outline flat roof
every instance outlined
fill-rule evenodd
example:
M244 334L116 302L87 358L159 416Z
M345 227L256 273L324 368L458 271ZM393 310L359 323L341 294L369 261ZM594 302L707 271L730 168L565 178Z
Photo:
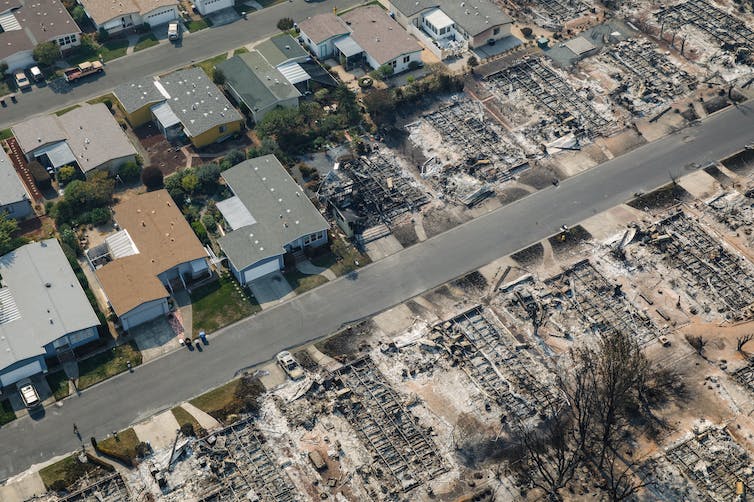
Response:
M440 29L450 27L454 24L453 20L448 16L439 8L435 8L428 13L424 15L425 20L429 22L433 26L439 30Z
M237 270L242 270L262 260L286 253L284 246L303 236L328 229L328 223L274 155L267 155L245 161L223 172L222 176L234 195L246 208L254 220L253 224L243 226L234 230L218 240L221 247Z
M0 61L19 52L33 50L39 43L56 40L62 36L81 33L80 29L63 5L60 0L5 0L0 2L0 56Z
M410 35L380 6L371 5L350 10L342 15L342 19L348 24L352 31L351 38L381 65L389 62L403 55L421 51L423 49L414 38Z
M496 26L512 23L512 18L504 12L495 4L489 0L391 0L391 4L400 12L406 16L413 16L429 9L440 8L459 27L471 36L476 36Z
M331 38L347 34L351 31L342 19L332 13L323 13L307 18L299 23L299 30L304 34L315 44L319 44Z
M14 166L2 147L0 147L0 206L11 204L28 198L27 192L18 176Z
M364 49L350 36L346 36L339 39L334 42L335 47L346 57L351 57L363 53Z
M276 103L301 96L299 92L278 69L274 67L257 51L250 52L235 56L221 63L216 67L225 75L226 85L231 86L244 102L249 109L253 111L262 110L275 105Z
M120 203L113 207L114 219L122 229L126 230L138 253L116 259L97 269L96 273L112 307L119 316L148 301L167 297L166 290L157 276L162 273L180 264L207 257L206 251L167 191L163 189L145 193Z
M24 153L31 154L48 145L65 141L82 171L86 173L112 160L138 154L136 150L105 104L98 103L93 105L83 105L60 116L50 115L36 117L12 126L12 131Z
M589 52L596 49L595 45L594 45L588 40L584 36L579 36L565 42L565 46L570 50L577 55L581 55Z
M100 25L121 16L134 13L147 14L158 8L180 5L178 0L79 0L86 11L96 24Z
M5 368L17 362L33 357L44 355L44 346L66 335L99 325L99 321L57 240L49 239L28 244L0 257L0 274L2 286L0 290L0 368Z
M289 33L284 33L266 40L255 46L255 48L271 65L276 67L282 64L294 61L303 61L310 58L309 54Z

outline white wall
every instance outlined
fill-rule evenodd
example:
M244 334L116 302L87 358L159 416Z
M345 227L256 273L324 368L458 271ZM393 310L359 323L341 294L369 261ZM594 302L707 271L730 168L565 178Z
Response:
M421 62L421 50L407 54L405 54L386 64L391 64L394 68L394 73L397 74L407 70L412 61ZM378 62L367 53L366 52L367 61L372 68L376 69L381 66Z
M168 7L162 7L146 13L141 16L143 22L148 24L152 27L160 25L179 18L179 14L177 6L170 6Z
M301 34L301 38L303 39L304 43L318 59L327 59L333 57L336 50L334 44L334 42L343 36L339 36L333 37L319 44L313 43L309 37L302 31Z
M204 15L223 9L231 7L234 5L234 0L193 0L193 3L199 12L200 14Z

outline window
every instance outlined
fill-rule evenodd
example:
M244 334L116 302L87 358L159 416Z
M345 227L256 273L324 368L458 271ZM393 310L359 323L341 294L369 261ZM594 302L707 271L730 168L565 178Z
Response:
M410 56L404 56L403 59L403 63L408 63L410 60Z
M447 28L444 27L440 29L440 35L444 35L446 33L447 29Z
M226 125L223 125L219 126L219 132L222 133L226 132L227 128L227 126Z
M493 35L498 35L500 32L500 28L498 27L493 29Z

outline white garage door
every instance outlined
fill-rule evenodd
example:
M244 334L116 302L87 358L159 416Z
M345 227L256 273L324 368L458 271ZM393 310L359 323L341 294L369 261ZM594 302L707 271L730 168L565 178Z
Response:
M271 261L252 268L244 271L244 285L258 278L273 272L280 270L279 261L280 260L276 259Z
M42 372L42 367L40 361L36 360L31 363L23 366L7 373L2 374L0 377L0 383L4 386L9 386L19 381L20 380Z
M167 23L172 20L177 19L177 13L175 9L171 7L167 9L162 9L156 10L144 16L144 20L152 27L163 24Z
M128 330L141 324L152 320L164 314L168 311L167 302L165 299L160 301L143 305L133 310L121 317L121 322L124 330Z

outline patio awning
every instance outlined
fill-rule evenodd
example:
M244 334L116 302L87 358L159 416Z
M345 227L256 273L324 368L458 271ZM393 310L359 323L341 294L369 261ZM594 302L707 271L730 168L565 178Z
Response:
M112 258L116 259L138 254L139 252L135 244L131 238L127 230L125 229L109 236L104 240L110 252Z
M163 129L168 129L176 125L181 123L179 118L175 114L167 102L162 102L151 107L150 110Z
M296 62L289 62L281 65L277 67L281 74L293 85L310 80L309 74Z
M48 145L47 145L34 151L34 157L40 157L45 154L49 160L52 167L57 169L66 165L72 165L76 163L76 158L66 141L62 141Z
M233 196L216 204L216 206L232 229L232 230L236 230L245 226L253 225L257 222L248 209L237 196Z
M349 57L357 55L362 53L365 51L349 36L336 40L334 44L338 49L345 57Z

